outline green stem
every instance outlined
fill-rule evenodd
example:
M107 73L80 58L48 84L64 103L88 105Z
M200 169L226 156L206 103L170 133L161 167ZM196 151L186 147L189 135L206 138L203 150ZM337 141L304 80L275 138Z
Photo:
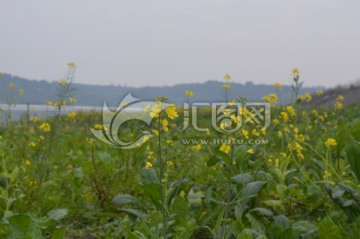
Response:
M166 239L167 237L167 221L166 204L165 200L163 180L164 174L164 164L162 156L161 139L161 113L159 114L158 127L158 143L159 157L159 161L160 181L160 187L161 207L162 220L163 230L163 238Z

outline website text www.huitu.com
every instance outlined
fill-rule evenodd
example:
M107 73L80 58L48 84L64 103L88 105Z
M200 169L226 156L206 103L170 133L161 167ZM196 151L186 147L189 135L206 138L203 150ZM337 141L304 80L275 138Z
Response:
M196 138L198 139L192 138L194 139L183 139L181 140L184 145L195 145L199 144L206 145L220 145L226 143L226 144L239 145L260 145L269 144L268 139L216 139L218 138L210 139L206 139Z

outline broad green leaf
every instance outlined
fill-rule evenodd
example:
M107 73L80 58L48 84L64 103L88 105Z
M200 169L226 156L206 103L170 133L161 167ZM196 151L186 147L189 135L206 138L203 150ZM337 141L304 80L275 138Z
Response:
M118 195L112 199L112 202L116 204L122 205L127 204L134 204L138 203L138 200L134 197L128 194L120 194L122 195Z
M141 180L142 184L146 185L147 184L159 184L160 182L156 174L156 172L155 170L151 168L147 169L148 168L142 168L140 173L141 175Z
M335 198L339 198L343 196L345 192L346 191L337 186L332 192L332 197Z
M247 202L250 198L256 197L258 193L267 183L263 181L255 181L257 182L252 182L248 183L242 191L242 195L241 199L243 202Z
M10 222L9 227L9 232L8 239L43 239L42 234L40 228L38 224L33 218L28 215L24 214L20 214L12 216L7 220Z
M352 199L345 201L343 204L344 207L348 207L354 204L356 202Z
M52 239L64 239L66 234L66 227L62 227L55 229L55 230L51 238Z
M13 182L14 182L18 179L19 175L19 168L17 167L16 166L10 174L9 177L10 177L10 181Z
M121 209L121 211L125 212L131 215L141 218L146 218L146 214L143 213L138 211L139 210L131 209Z
M330 217L325 217L319 224L318 233L319 231L320 238L333 239L340 239L344 238L339 227L334 223Z
M283 229L286 229L291 227L291 223L289 219L286 216L282 215L277 215L279 216L275 216L274 219L274 223L279 225L283 227Z
M251 209L249 212L249 213L253 212L257 212L263 215L268 216L272 216L273 214L273 212L265 208L253 208L255 209Z
M245 173L243 174L239 174L235 176L232 177L232 179L235 183L240 184L244 184L249 182L252 181L252 177L249 173Z
M238 236L237 238L246 239L253 239L253 236L252 235L248 230L244 229Z
M58 221L62 219L67 216L68 212L68 210L66 209L56 209L49 211L47 214L49 218L54 220L57 221Z
M221 158L217 157L219 156L213 155L207 162L207 166L210 167L215 165L219 162L221 162Z
M346 152L347 158L350 164L352 170L356 176L359 181L360 181L360 146L354 143L351 143Z

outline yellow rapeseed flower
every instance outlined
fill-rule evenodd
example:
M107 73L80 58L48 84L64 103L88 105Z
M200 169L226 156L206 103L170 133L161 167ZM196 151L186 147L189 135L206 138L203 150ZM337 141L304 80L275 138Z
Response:
M230 149L231 151L231 146L225 143L223 143L219 149L221 151L225 153L229 153Z
M316 91L316 94L319 96L325 93L324 92L324 91L320 89Z
M31 147L36 147L36 143L34 142L30 142L29 145Z
M342 95L340 95L336 98L340 101L344 100L344 96Z
M289 117L287 113L285 112L280 112L280 116L281 114L280 118L281 118L285 121L283 122L287 122L289 119Z
M230 78L232 78L230 74L226 74L224 77L224 79L228 81L232 79Z
M278 168L279 168L279 159L275 159L275 167Z
M300 72L298 68L294 68L292 71L293 75L295 76L299 76Z
M72 112L74 111L70 112L66 115L70 118L73 119L76 117L76 112Z
M231 115L230 118L235 124L241 123L241 118L238 114L237 116L235 115Z
M193 151L199 151L201 148L201 144L197 144L191 147L192 152Z
M284 152L280 152L280 154L282 157L286 157L288 155Z
M43 123L39 126L39 130L40 129L45 132L50 132L51 131L51 127L49 123L43 122L45 123Z
M159 115L161 111L161 104L162 103L158 102L152 106L151 109L150 116L153 118L157 118Z
M76 103L77 101L77 99L73 97L71 97L67 100L71 103Z
M276 103L278 100L278 96L275 94L271 93L261 98L266 102L269 103Z
M18 92L19 95L23 95L25 91L23 90L25 89L19 89Z
M296 113L294 107L290 105L285 107L287 112L288 112L290 116L295 116Z
M194 91L188 90L185 91L185 96L189 98L193 97L194 93L192 92Z
M145 168L152 168L153 166L154 165L150 162L146 162Z
M105 129L103 128L105 127L101 124L95 124L94 127L94 129L99 130Z
M173 119L179 116L176 110L176 108L174 104L171 104L165 111L169 119Z
M336 101L334 106L336 110L339 110L343 108L343 104L341 102L337 101L337 103Z
M223 84L222 87L227 90L231 88L231 85L226 83L227 84Z
M249 139L249 132L247 130L243 129L242 128L242 133L245 138L248 139Z
M62 85L66 85L67 84L67 80L62 78L62 79L59 80L59 84Z
M331 177L331 173L329 171L325 170L324 172L323 179L326 179Z
M251 148L246 151L248 154L254 154L254 150L255 149Z
M326 147L332 147L337 145L337 144L336 140L332 138L328 138L325 142L326 143L324 143Z
M150 111L151 109L149 104L145 106L143 110L144 111Z
M260 132L258 131L256 130L258 129L253 129L252 131L252 135L256 136L260 136Z
M155 129L154 129L150 131L152 131L152 132L155 136L159 136L159 131Z
M69 62L67 65L69 66L67 67L74 68L76 67L76 63L74 62Z
M312 99L312 97L310 93L306 93L305 92L304 97L307 102L310 102Z
M31 164L32 163L28 160L25 160L25 164L26 166L30 166Z
M36 123L40 121L40 118L36 116L35 116L33 117L32 117L30 121Z
M165 132L169 130L168 125L169 124L167 120L168 119L164 119L162 120L161 121L162 127Z
M279 119L276 118L271 121L275 124L273 125L276 125L280 124L280 123Z
M282 88L282 84L276 82L274 85L275 88L277 89L281 89Z
M10 83L12 84L9 84L9 88L12 89L14 89L16 87L14 83Z

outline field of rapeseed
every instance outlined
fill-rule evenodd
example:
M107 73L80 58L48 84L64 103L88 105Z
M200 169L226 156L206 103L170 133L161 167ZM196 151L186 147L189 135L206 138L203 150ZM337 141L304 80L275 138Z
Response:
M191 123L183 130L187 112L185 108L172 105L170 100L159 96L152 105L145 105L143 112L151 117L151 124L147 125L137 121L126 121L115 134L130 141L144 135L135 147L127 149L109 145L97 139L91 130L106 133L111 125L104 125L101 112L70 111L64 114L63 108L76 104L76 94L71 87L74 63L70 63L68 77L60 80L55 100L47 102L52 115L41 119L28 112L19 120L11 121L11 105L25 92L13 84L9 86L9 109L1 111L3 122L0 129L0 238L88 238L156 238L196 238L287 239L324 238L328 239L357 238L360 233L360 133L359 106L343 107L343 97L339 95L333 107L322 109L313 109L303 103L311 102L312 94L298 95L301 86L299 70L293 69L293 104L281 106L277 94L282 86L278 83L274 85L274 93L263 97L271 111L270 125L266 128L257 124L255 118L249 117L256 112L241 107L237 115L230 114L232 107L238 103L246 105L246 100L240 96L231 98L231 75L224 76L224 101L228 107L223 109L220 115L229 119L219 124L219 128L227 133L216 130L211 123L212 115L211 109L204 107L197 109L197 123L202 130L195 129ZM184 96L184 102L190 103L194 93L189 89ZM246 119L238 130L232 130L233 125L239 124L240 119ZM324 94L320 89L316 94Z

